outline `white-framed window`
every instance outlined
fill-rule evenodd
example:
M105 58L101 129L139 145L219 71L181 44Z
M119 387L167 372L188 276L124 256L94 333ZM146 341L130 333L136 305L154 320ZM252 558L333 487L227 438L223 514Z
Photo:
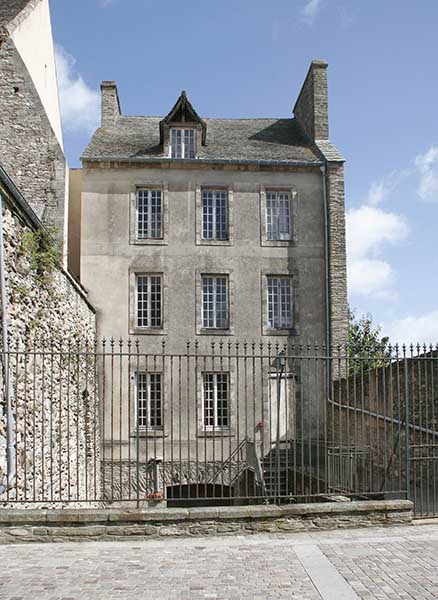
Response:
M202 313L201 317L202 323L202 328L209 329L227 329L229 326L229 303L228 292L229 288L228 281L228 276L220 275L202 275Z
M136 274L136 326L140 328L145 327L158 328L162 327L162 279L161 275L156 275Z
M293 327L293 315L292 280L290 276L285 276L267 275L267 324L270 329L289 329Z
M291 240L291 204L290 193L286 191L266 191L266 239L269 241L284 241Z
M139 428L160 429L163 427L162 403L162 373L154 373L138 372L136 375L137 409L137 424Z
M193 128L170 128L170 158L196 158L196 130Z
M225 372L203 373L202 378L203 418L203 425L205 430L229 429L230 425L230 392L229 373Z
M140 240L145 239L158 239L162 238L162 215L163 211L162 202L162 191L159 189L138 189L136 195L136 238Z
M202 239L207 240L228 240L229 235L228 226L228 192L225 190L218 190L202 189Z

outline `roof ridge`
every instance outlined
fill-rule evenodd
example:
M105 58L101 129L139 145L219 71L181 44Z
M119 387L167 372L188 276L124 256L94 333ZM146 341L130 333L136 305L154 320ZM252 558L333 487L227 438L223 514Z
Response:
M292 121L295 119L292 117L244 117L203 117L204 120L209 121L277 121L281 120ZM120 115L119 119L121 118L144 119L153 118L160 119L164 118L160 115Z

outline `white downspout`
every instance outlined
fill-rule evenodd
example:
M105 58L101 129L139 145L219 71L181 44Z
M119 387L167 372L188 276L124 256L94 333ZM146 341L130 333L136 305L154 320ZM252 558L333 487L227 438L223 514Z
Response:
M15 423L12 405L12 400L10 392L10 382L8 365L9 361L8 331L7 310L7 299L5 277L5 260L4 243L3 220L3 199L0 192L0 296L2 319L2 356L4 380L4 402L6 406L7 418L7 471L0 486L0 494L4 494L10 487L16 475L16 459L15 436Z

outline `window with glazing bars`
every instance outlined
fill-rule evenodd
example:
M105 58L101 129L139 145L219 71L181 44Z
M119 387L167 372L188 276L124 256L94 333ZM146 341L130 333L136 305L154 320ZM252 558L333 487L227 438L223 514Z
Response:
M213 328L224 329L228 328L229 324L228 305L229 307L228 296L228 277L224 276L202 275L202 328Z
M196 129L171 128L171 144L170 142L171 149L170 156L173 158L196 158Z
M284 240L291 240L291 221L290 198L290 194L287 192L266 191L266 238L271 241Z
M137 416L139 428L162 428L162 378L161 373L147 373L141 372L137 374Z
M292 308L292 282L290 276L267 276L267 321L268 327L275 329L290 329L293 325Z
M162 326L162 300L161 296L162 292L162 280L160 275L137 275L136 280L136 294L137 316L137 327L156 327L158 328Z
M202 190L202 238L206 240L228 240L228 193L224 190Z
M137 239L156 239L162 237L162 195L161 190L147 189L138 189L137 194Z
M221 429L229 428L230 421L229 416L229 374L224 372L222 373L203 373L203 404L204 428L208 430Z

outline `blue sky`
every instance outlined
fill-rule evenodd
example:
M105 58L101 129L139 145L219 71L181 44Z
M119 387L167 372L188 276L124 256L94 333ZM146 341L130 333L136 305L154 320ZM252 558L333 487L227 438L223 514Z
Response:
M405 0L223 0L217 2L196 0L157 2L149 0L51 0L53 27L57 51L66 150L71 167L80 165L79 157L99 119L99 86L102 79L116 79L124 115L166 115L183 88L199 113L207 117L289 117L311 60L319 57L329 62L329 87L331 139L346 156L346 192L349 262L349 302L360 313L370 312L392 339L438 342L438 265L436 235L438 224L438 108L437 45L438 1L426 0L414 4Z

